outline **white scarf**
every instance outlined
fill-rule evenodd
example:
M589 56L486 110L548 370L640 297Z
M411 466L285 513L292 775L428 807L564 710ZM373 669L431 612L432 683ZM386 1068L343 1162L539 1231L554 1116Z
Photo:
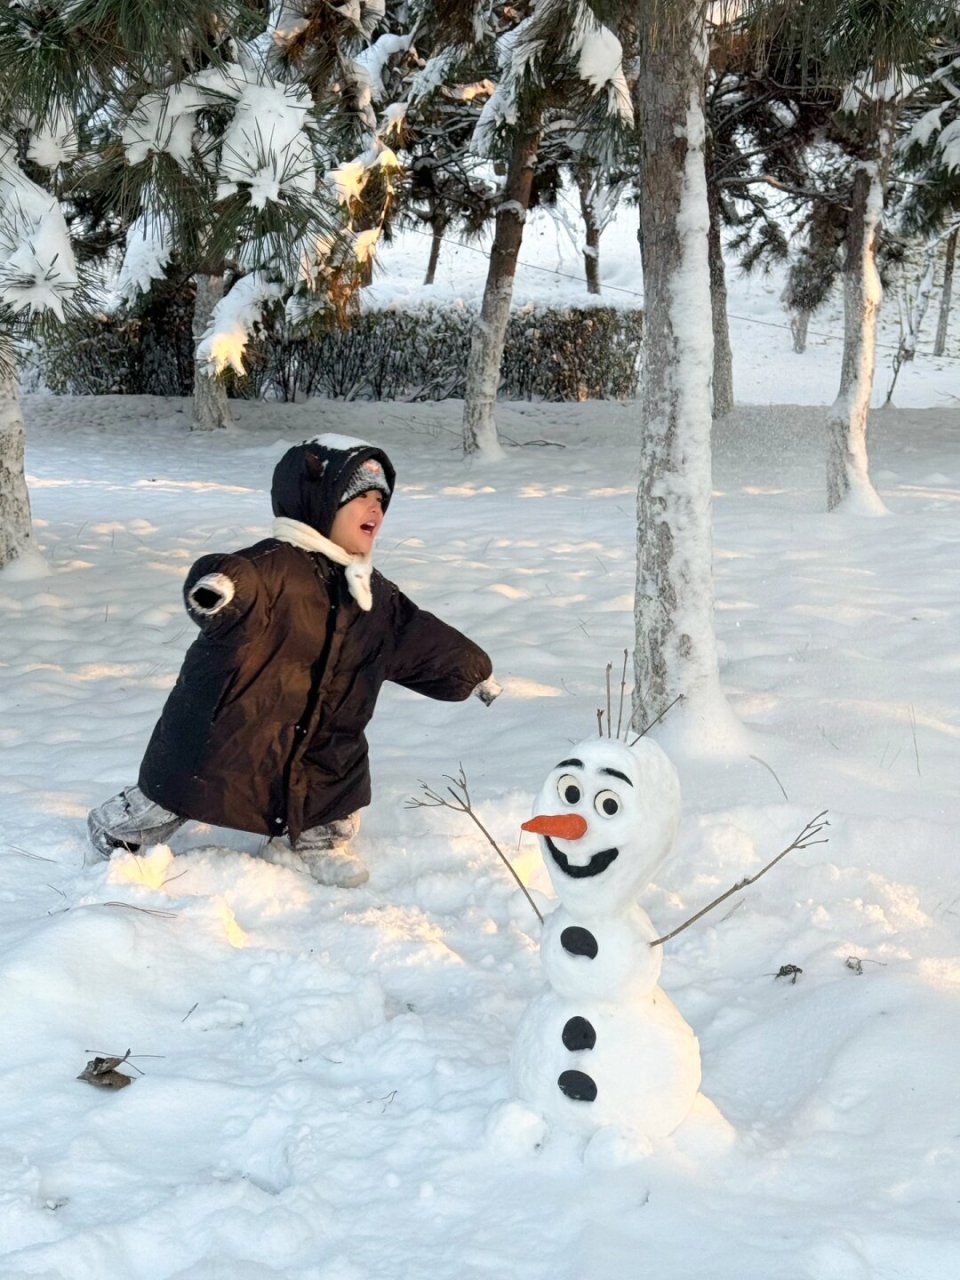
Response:
M345 575L349 592L362 610L369 611L372 606L371 576L373 568L371 557L350 553L305 523L287 517L279 516L274 519L273 533L277 539L310 551L318 552L345 568Z

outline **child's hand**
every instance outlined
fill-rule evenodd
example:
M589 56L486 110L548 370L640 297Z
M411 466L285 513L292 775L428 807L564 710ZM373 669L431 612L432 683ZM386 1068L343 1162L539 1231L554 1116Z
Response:
M479 698L485 705L489 706L502 691L502 685L501 687L492 675L476 686L472 693Z

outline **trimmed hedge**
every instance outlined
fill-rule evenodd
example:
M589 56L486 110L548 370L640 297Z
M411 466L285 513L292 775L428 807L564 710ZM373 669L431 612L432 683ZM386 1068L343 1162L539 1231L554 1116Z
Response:
M86 315L71 320L70 324L50 334L38 348L35 361L41 382L56 394L86 395L142 394L142 384L138 326L109 315Z
M249 375L237 388L237 394L291 399L293 394L351 400L438 400L463 397L475 308L464 304L444 307L423 303L412 309L368 310L351 319L350 326L298 338L286 335L281 326L255 341L248 361ZM529 305L514 309L508 327L498 395L506 399L578 400L632 397L636 393L643 313L602 306L561 309Z
M389 308L359 313L346 329L331 329L295 337L281 316L260 330L248 350L246 378L230 378L228 386L232 396L286 400L315 396L348 400L437 400L462 397L475 310L472 306L421 304L412 309ZM530 304L515 309L509 322L499 389L500 398L566 401L632 397L636 394L643 313L604 306L557 308ZM40 357L41 372L50 389L61 394L145 393L141 326L113 317L91 317L50 341ZM175 370L180 395L191 394L190 378Z

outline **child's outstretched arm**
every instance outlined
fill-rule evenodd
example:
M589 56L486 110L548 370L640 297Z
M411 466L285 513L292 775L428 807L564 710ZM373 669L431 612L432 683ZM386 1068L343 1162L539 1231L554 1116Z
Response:
M464 700L474 692L488 705L501 690L492 677L492 663L485 651L468 637L427 611L420 609L396 588L392 588L395 593L392 603L394 616L392 652L387 663L387 678L425 696L448 701Z

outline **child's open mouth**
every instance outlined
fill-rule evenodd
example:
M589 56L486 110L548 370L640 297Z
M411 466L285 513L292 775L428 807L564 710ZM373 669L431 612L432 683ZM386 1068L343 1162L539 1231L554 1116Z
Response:
M373 534L376 529L376 523L373 521L368 521L363 523L362 523L360 527L362 531L369 534Z

